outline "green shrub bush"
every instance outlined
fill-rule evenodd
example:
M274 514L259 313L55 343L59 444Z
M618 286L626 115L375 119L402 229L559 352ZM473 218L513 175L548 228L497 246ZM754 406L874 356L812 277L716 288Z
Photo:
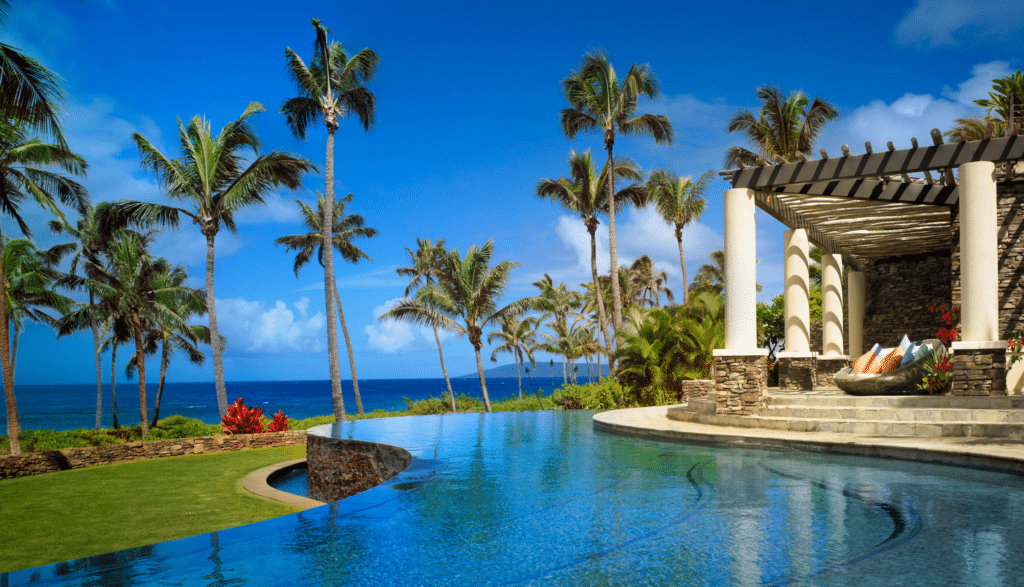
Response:
M554 392L550 397L553 403L563 409L587 409L600 410L630 407L635 405L627 390L609 377L603 379L598 383L583 385L567 385Z

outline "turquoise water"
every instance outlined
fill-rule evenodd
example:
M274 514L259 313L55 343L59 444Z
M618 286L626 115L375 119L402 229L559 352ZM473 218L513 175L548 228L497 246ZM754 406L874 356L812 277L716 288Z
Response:
M2 578L6 585L777 585L832 585L864 587L903 585L1020 585L1024 566L1018 551L1024 538L1024 479L1017 475L916 463L793 452L766 452L647 441L593 431L591 412L522 412L366 420L346 423L335 430L339 436L394 444L409 449L416 458L410 468L386 484L331 505L256 524L138 549L16 572Z

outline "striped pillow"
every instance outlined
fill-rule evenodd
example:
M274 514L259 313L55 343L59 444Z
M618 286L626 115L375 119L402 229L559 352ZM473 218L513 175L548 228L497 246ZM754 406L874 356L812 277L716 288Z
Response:
M896 349L891 348L883 349L876 355L876 359L867 367L866 374L877 374L881 372L883 360Z
M897 347L879 361L876 362L878 369L877 373L884 373L892 371L899 367L903 356L903 351L898 347ZM874 368L874 364L869 368L870 369Z
M907 335L905 334L897 348L900 350L901 355L905 355L907 352L907 350L912 344Z
M871 364L876 361L879 352L882 348L876 343L873 348L855 361L853 365L854 373L861 374L867 373Z

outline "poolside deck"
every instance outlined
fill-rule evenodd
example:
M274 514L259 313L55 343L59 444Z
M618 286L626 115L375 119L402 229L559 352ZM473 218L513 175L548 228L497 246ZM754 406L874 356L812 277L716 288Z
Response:
M594 425L598 430L652 439L780 450L801 450L932 462L995 469L1024 474L1024 439L1005 435L1001 437L958 436L929 436L827 431L812 431L761 427L756 419L734 416L717 416L690 411L695 406L675 405L614 410L594 414ZM925 401L943 401L959 407L912 407L889 409L893 414L917 417L920 410L931 413L931 417L950 417L950 410L982 413L983 418L1001 417L1003 413L1015 418L1024 397L1014 396L999 398L967 398L912 396ZM873 406L841 406L853 399L863 403L875 401L913 400L909 398L854 398L833 390L806 392L772 390L769 396L781 406L806 406L808 402L824 402L822 409L848 409L871 410ZM967 403L994 400L991 407L983 409L960 407L963 399ZM1011 430L1024 425L1016 422L995 424ZM688 421L678 418L685 413L698 414ZM802 421L800 417L790 417L789 421Z

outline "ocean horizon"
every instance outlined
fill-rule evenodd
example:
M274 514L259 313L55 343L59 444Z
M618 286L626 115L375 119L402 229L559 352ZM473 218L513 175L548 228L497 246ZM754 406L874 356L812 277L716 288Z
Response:
M15 389L21 430L49 429L54 430L91 429L95 426L96 403L96 383L50 384L16 385ZM280 409L292 420L333 414L329 380L292 381L225 382L229 404L241 396L246 405L261 408L269 419ZM428 379L359 379L359 385L364 411L368 413L378 409L393 411L406 409L404 398L414 400L448 396L444 378ZM219 422L214 382L166 382L159 412L162 418L176 414L214 424ZM140 423L138 382L118 383L116 387L118 419L121 426L132 426ZM497 401L518 396L516 377L487 377L489 399ZM523 395L532 394L542 389L546 395L563 384L561 377L523 377ZM482 395L478 378L451 378L454 393L480 399ZM104 383L101 424L105 429L113 426L110 384ZM352 380L341 380L346 413L357 413ZM158 383L147 383L148 418L152 419ZM5 410L0 416L0 434L6 434L7 419ZM587 378L579 372L579 380L582 384Z

